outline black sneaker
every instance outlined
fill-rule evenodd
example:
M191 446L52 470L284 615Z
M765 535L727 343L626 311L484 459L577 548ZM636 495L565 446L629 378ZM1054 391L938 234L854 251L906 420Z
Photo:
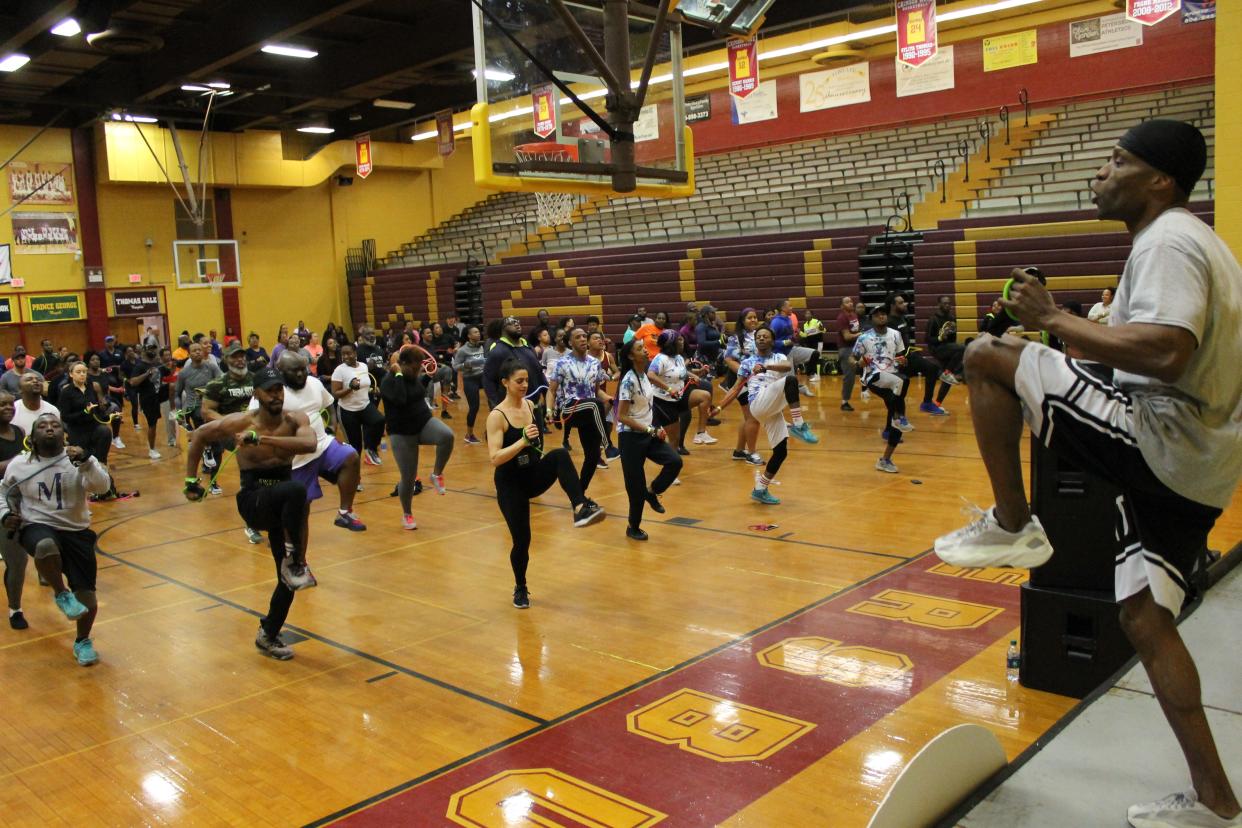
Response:
M678 455L683 456L689 456L690 452L683 446L678 446L677 451Z
M529 594L528 590L526 586L516 586L513 593L513 607L520 609L526 609L530 607Z
M717 426L721 425L721 419L714 417L709 417L707 421L706 421L708 426Z
M642 529L633 527L627 527L626 532L626 537L632 540L639 541L646 541L649 539L649 535Z
M291 660L294 656L292 649L283 642L279 636L269 636L260 625L255 641L256 648L266 655L277 660Z
M608 460L619 458L620 454L619 449L613 446L609 446L606 450L605 455Z
M574 513L574 527L585 527L601 520L605 517L605 512L600 506L587 498L583 503Z
M850 412L855 411L851 404L847 401L842 403L840 407L842 411Z
M735 461L739 461L748 462L750 457L749 453L744 450L734 450L730 458Z
M442 410L440 417L444 420L452 420L452 415L446 410Z
M23 613L19 611L9 616L9 622L12 629L19 630L23 630L28 629L29 625L24 617Z
M457 392L453 391L447 397L452 401L460 401L461 397L459 396Z
M659 496L651 490L649 488L645 493L644 497L649 506L657 513L663 514L667 511L660 501Z

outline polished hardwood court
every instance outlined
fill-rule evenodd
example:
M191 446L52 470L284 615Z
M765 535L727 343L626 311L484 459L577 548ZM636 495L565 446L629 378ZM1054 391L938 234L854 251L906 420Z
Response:
M185 454L157 439L164 460L148 462L144 435L124 426L127 449L112 453L118 483L142 496L93 508L100 543L98 665L82 669L72 660L72 629L29 571L24 604L30 630L1 629L0 822L7 825L297 825L337 821L373 825L864 825L896 775L927 740L954 723L975 722L993 730L1012 759L1077 703L1008 683L1004 652L1018 625L1018 571L954 570L927 553L935 536L963 524L962 501L992 502L970 425L967 388L952 391L946 419L912 413L916 428L896 451L897 475L875 472L885 411L877 398L839 412L839 381L825 376L804 408L822 443L793 443L774 490L783 504L769 508L749 501L754 467L729 460L740 412L727 408L714 446L692 446L680 481L664 498L667 514L645 516L646 545L626 540L620 464L597 472L589 494L611 513L600 525L574 530L566 499L555 486L532 511L531 610L512 608L508 533L496 505L486 447L457 443L446 472L447 495L427 489L413 501L418 531L401 529L393 461L365 469L356 511L369 528L360 534L332 526L335 489L313 505L309 556L320 586L297 595L285 636L297 655L288 663L265 659L251 643L276 578L270 550L247 542L233 499L238 475L231 462L219 479L226 494L194 505L180 495ZM1213 549L1230 549L1242 536L1242 504L1237 496L1210 538ZM464 435L465 405L450 408L457 437Z

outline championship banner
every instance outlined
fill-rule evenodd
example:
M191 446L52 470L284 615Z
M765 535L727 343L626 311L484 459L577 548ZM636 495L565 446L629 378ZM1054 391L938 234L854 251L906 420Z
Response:
M937 54L938 46L935 0L896 0L896 20L898 41L897 52L897 60L912 67L918 67Z
M759 71L757 57L757 42L754 38L747 40L731 40L728 45L728 57L730 84L729 89L731 94L739 98L744 98L757 89L759 84Z
M445 157L452 155L455 149L455 137L453 127L453 110L449 109L436 113L437 144L439 156Z
M13 162L8 168L9 190L12 203L21 203L29 205L68 205L74 202L72 184L72 165L60 163L53 164L39 163Z
M356 165L356 175L360 178L365 180L371 173L373 169L372 143L369 134L356 138L355 143Z
M532 89L532 107L534 123L533 131L539 138L546 139L554 135L557 129L558 115L558 109L556 99L557 90L553 84L538 85Z
M1148 26L1157 24L1177 12L1181 9L1182 0L1126 0L1126 15L1128 19Z
M12 229L14 244L14 254L52 254L77 252L78 246L75 215L71 213L54 213L16 212L11 214Z

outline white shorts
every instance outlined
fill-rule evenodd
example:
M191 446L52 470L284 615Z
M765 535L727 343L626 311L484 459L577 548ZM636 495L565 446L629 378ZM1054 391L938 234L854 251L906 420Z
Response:
M786 372L780 379L769 383L757 395L751 394L749 404L749 410L765 431L770 447L775 448L780 442L788 437L788 427L784 418L784 411L787 404L784 394L784 376L790 375Z
M1155 476L1140 452L1135 435L1133 411L1129 395L1088 369L1088 365L1037 343L1022 349L1014 386L1022 402L1024 417L1038 439L1059 456L1117 486L1122 492L1116 503L1116 536L1120 546L1115 562L1115 595L1119 602L1149 587L1156 602L1177 616L1191 588L1190 575L1207 542L1207 535L1222 511L1191 500L1171 490Z

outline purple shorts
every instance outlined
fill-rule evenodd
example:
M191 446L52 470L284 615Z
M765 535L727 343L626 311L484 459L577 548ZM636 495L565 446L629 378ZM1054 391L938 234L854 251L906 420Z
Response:
M352 457L356 457L356 451L351 447L333 439L323 453L313 461L292 470L291 479L303 484L306 489L308 502L321 498L323 494L319 484L319 477L335 484L341 468Z

